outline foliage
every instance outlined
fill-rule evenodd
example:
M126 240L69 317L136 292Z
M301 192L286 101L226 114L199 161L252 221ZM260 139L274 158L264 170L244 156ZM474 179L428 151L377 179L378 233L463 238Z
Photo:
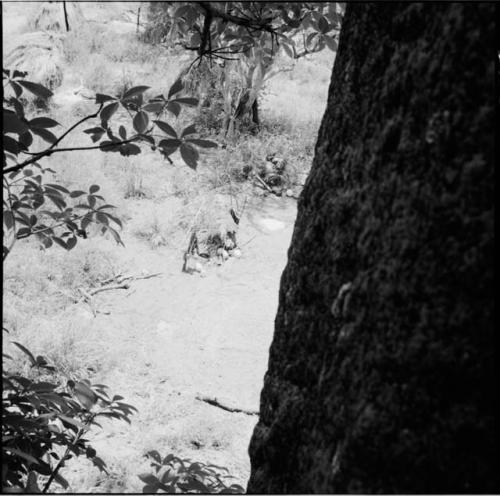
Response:
M180 133L161 118L166 112L178 116L183 105L191 106L198 104L196 99L182 96L183 83L177 80L171 88L167 97L159 95L145 103L143 96L148 86L137 86L117 96L97 94L95 100L99 107L96 112L83 118L58 137L49 130L58 126L58 122L48 117L27 118L20 97L25 89L43 98L48 98L52 95L51 91L40 85L26 80L24 72L3 70L4 86L8 84L15 94L4 99L4 159L3 174L4 190L3 219L5 231L4 238L11 241L3 247L4 260L17 240L36 235L43 247L49 248L54 242L68 250L72 249L80 238L85 238L90 222L99 225L103 233L109 232L118 243L122 243L116 226L121 227L121 221L109 211L115 207L104 202L104 198L98 194L99 186L94 184L86 191L79 190L71 191L57 184L44 182L44 178L51 169L40 165L39 160L58 152L79 150L98 149L104 152L114 152L126 156L140 154L142 149L136 143L145 143L168 159L171 154L178 150L183 160L189 167L196 169L199 158L198 148L217 147L216 143L194 137L196 130L195 125L189 125ZM58 144L79 125L92 118L100 118L100 124L84 131L96 145L76 148L57 148ZM132 131L120 125L116 135L110 124L111 119L121 106L132 119ZM34 153L29 151L34 142L33 134L50 144L44 151ZM26 154L30 157L23 161L19 159L20 154ZM72 203L73 198L80 203ZM48 207L49 203L57 208Z
M240 494L244 493L244 488L237 484L229 484L224 479L232 478L227 472L226 468L198 462L192 462L188 459L182 459L171 454L167 455L163 459L157 451L151 451L145 456L151 460L151 466L154 467L154 473L146 473L138 476L146 484L143 488L143 493L155 493L160 491L167 493L177 493L181 492L185 493L218 494ZM227 473L222 476L222 472Z
M54 481L67 490L69 484L59 472L71 458L85 455L100 470L106 473L106 465L84 436L92 426L100 426L96 419L103 417L113 418L130 422L129 416L137 409L121 401L122 397L117 395L110 399L103 384L92 385L89 381L76 382L69 380L65 389L54 377L55 370L43 356L35 356L21 344L13 342L29 359L31 366L36 372L37 377L32 379L3 370L2 415L2 491L7 493L24 491L31 493L46 492ZM9 355L3 354L4 359L12 359Z
M217 64L223 69L223 83L218 85L222 94L216 95L223 106L223 131L232 136L235 125L251 111L253 124L259 125L257 102L266 80L280 71L275 63L280 52L294 60L326 48L337 51L338 39L343 12L343 5L333 2L229 2L203 2L163 3L161 14L150 20L148 30L162 32L162 40L168 40L171 46L179 45L187 50L196 52L197 56L186 70L187 75L193 69L196 61L205 58L209 59L214 69L213 80L219 79ZM207 71L199 63L195 71ZM219 113L219 109L214 101L214 112ZM155 5L150 8L156 12L160 7ZM193 79L204 79L195 77L189 76Z
M116 226L121 227L121 221L110 212L115 207L105 203L98 185L91 185L88 191L76 190L71 191L58 184L45 181L48 173L56 174L38 161L59 152L96 149L106 152L117 152L124 156L136 155L142 151L136 143L145 143L154 150L158 149L166 158L177 150L191 168L196 169L199 157L197 149L218 146L213 142L196 138L196 128L191 124L179 133L160 117L168 111L178 117L183 105L197 105L197 100L182 95L183 83L176 81L165 98L162 94L144 103L143 95L148 86L134 87L116 96L97 94L94 102L99 106L98 111L83 118L58 137L50 130L59 126L58 122L47 116L27 117L22 95L25 90L46 101L53 93L42 85L25 79L26 72L3 69L4 89L10 90L11 94L4 94L3 125L3 182L4 188L3 211L4 236L3 259L7 257L17 240L36 237L45 249L57 244L70 251L80 238L86 238L88 225L95 223L105 232L111 233L117 243L122 243ZM29 359L32 368L49 373L49 378L41 375L31 378L3 370L2 418L3 452L2 487L4 492L46 492L54 480L67 489L68 484L58 472L70 458L85 455L104 472L106 466L84 436L99 416L128 421L135 408L121 401L121 396L108 397L104 385L93 385L85 380L68 380L65 388L51 374L57 371L41 356L35 356L22 344L13 342ZM96 145L70 148L58 147L59 143L78 126L88 120L99 118L101 123L84 131ZM116 136L109 122L120 107L131 117L132 130L120 125ZM30 151L37 138L50 145L39 153ZM21 155L29 156L22 161Z

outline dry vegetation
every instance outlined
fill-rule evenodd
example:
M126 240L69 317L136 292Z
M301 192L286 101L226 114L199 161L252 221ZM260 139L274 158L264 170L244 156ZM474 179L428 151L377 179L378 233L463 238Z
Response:
M119 272L142 271L147 264L143 260L179 259L179 269L191 227L215 225L232 205L241 207L247 197L249 208L257 203L264 192L247 181L241 181L241 171L247 166L258 167L271 152L287 160L286 182L298 195L301 179L310 166L318 127L324 108L333 58L332 52L327 51L297 62L292 71L279 74L268 83L261 105L262 131L255 135L240 135L225 147L204 154L196 173L188 168L174 155L173 166L151 151L130 158L93 151L56 155L50 158L50 164L62 186L84 188L97 183L107 201L116 206L116 215L123 220L125 249L116 246L113 241L95 235L69 253L57 248L42 252L34 242L19 243L4 266L4 326L10 329L9 339L27 343L34 352L48 356L67 377L87 377L113 386L120 393L131 379L122 371L127 369L126 358L118 356L86 306L73 303L80 295L79 288L90 288ZM50 112L65 127L94 106L74 92L82 87L94 91L118 92L137 84L150 85L152 94L166 91L190 57L184 55L172 55L161 47L149 45L137 40L134 24L126 20L123 10L132 9L135 4L90 2L73 11L73 29L68 35L46 20L55 16L36 17L40 4L3 3L5 54L19 43L30 39L34 48L22 67L35 72L31 79L50 85L56 93ZM188 416L190 405L173 394L168 401L158 398L154 389L146 385L140 402L137 426L118 426L122 430L132 429L137 443L119 453L108 453L113 476L104 478L93 468L75 464L69 477L75 491L141 491L137 475L146 465L141 458L146 451L161 446L177 454L195 454L204 461L228 466L243 485L248 474L248 461L237 458L244 456L253 424L233 419L229 429L227 418L215 419L212 407L202 404L198 417ZM53 28L54 48L48 56L43 46L49 35L31 33ZM74 132L65 146L88 143L88 136ZM162 437L158 428L147 426L169 425ZM9 353L20 356L6 344ZM251 281L258 289L260 281ZM286 198L272 200L287 202Z

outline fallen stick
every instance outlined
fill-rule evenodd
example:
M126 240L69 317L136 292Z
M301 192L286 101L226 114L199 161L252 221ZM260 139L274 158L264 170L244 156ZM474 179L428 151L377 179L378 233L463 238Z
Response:
M255 174L254 177L258 179L261 184L270 192L273 193L273 190L260 178L258 174Z
M254 238L255 240L256 235L253 236L247 241L240 246L241 247L248 245L251 241L253 241Z
M230 407L219 402L216 398L212 398L204 396L196 396L195 398L198 400L232 413L243 413L247 415L259 415L259 411L249 410L243 409Z
M120 273L121 274L119 274L101 282L101 285L104 286L112 282L117 282L119 285L127 280L131 280L148 279L154 277L156 277L162 275L162 273L158 273L141 276L128 275L124 275Z
M133 276L133 279L136 280L143 279L147 279L160 276L163 274L161 273L154 273L156 274L152 274L141 276Z
M103 286L112 282L117 281L124 275L121 273L118 274L100 282L101 285Z
M92 296L100 292L108 290L121 289L127 289L131 288L129 284L124 284L120 285L108 286L94 289L89 292L90 296Z

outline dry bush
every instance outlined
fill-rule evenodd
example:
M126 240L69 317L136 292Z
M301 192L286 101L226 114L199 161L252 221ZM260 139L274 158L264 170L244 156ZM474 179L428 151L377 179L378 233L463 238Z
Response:
M63 65L63 47L60 35L53 33L39 31L37 32L24 34L19 39L18 45L7 55L4 61L4 67L11 69L17 69L28 73L28 80L39 83L52 90L60 86L63 78L63 73L62 69ZM27 92L23 97L28 98L36 98Z
M19 242L5 263L4 294L3 303L4 307L3 324L9 331L9 340L29 344L32 351L51 359L59 371L68 376L81 374L86 377L110 365L108 359L103 359L103 351L98 349L99 331L94 325L90 308L83 303L75 304L75 300L81 297L78 287L86 289L97 286L101 280L108 278L118 273L121 267L111 242L107 247L95 239L90 239L83 243L79 244L69 253L57 247L47 251L37 250L37 242Z
M65 32L66 28L64 18L63 2L42 2L39 7L38 10L30 20L29 25L30 29L34 31L60 31ZM82 11L81 5L77 2L66 2L66 8L70 29L75 30L85 22L85 18Z

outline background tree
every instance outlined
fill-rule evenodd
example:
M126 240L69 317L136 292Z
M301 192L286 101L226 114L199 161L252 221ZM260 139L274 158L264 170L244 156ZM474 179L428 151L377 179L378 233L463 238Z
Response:
M301 197L288 262L282 277L274 337L261 402L260 417L250 445L252 470L248 488L249 493L393 493L488 493L499 491L494 432L494 398L495 394L493 329L494 169L494 8L493 4L354 3L348 5L330 87L327 107L319 133L313 166Z
M343 11L342 5L335 2L232 2L187 2L181 3L163 2L150 4L149 24L145 32L145 39L165 42L167 47L180 46L186 50L195 52L197 56L183 72L182 77L187 81L191 80L191 90L197 92L201 89L206 95L201 104L220 106L224 116L220 124L224 135L232 135L235 126L248 117L254 128L259 126L258 100L266 79L278 72L276 64L279 53L283 53L295 60L328 47L335 52Z

